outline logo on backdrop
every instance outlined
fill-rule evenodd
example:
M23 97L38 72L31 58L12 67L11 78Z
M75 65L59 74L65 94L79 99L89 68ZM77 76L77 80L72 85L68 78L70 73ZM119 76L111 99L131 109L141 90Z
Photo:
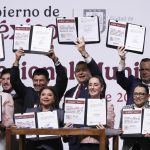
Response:
M100 31L101 33L105 31L106 27L106 9L84 9L83 12L83 16L98 16L99 18L100 27Z

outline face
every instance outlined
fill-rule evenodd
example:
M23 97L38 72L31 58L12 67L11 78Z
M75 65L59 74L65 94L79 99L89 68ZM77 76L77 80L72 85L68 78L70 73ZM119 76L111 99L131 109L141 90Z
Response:
M94 77L93 77L91 78L90 78L88 86L89 94L91 98L100 98L100 93L102 92L103 88L98 78Z
M76 78L79 83L83 83L87 81L88 81L91 76L91 74L89 70L85 64L80 64L76 66L75 75Z
M145 102L147 102L149 97L149 96L146 92L145 88L143 87L137 87L134 89L133 96L134 102L137 107L140 107L144 106Z
M148 84L150 83L150 61L146 61L148 62L141 62L140 67L140 76L142 80L143 81Z
M3 90L7 92L11 92L12 88L12 86L10 82L10 74L8 73L4 74L3 74L1 78L1 84L3 88Z
M33 85L35 90L38 91L39 91L43 88L47 86L49 81L47 81L46 77L43 75L34 75L33 80Z
M55 102L54 98L54 95L52 91L49 89L45 89L41 92L40 97L40 103L42 106L47 108L48 107L53 106L51 105Z

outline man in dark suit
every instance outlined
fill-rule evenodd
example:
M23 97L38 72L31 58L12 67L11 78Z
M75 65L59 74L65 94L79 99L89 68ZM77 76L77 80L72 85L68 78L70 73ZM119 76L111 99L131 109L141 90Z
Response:
M105 96L106 84L103 78L101 71L99 69L97 64L94 60L88 53L85 48L85 45L84 38L81 38L75 43L78 50L85 60L86 61L80 61L76 64L75 71L75 75L76 79L78 82L78 84L74 87L70 89L66 92L64 97L69 97L82 98L86 98L88 96L87 85L89 78L92 76L98 75L98 76L102 77L102 78L104 82L104 89L102 93L101 98L104 98ZM79 91L80 89L80 93Z
M136 78L132 75L131 75L128 77L125 76L125 63L126 55L125 48L123 47L118 47L118 51L120 58L120 60L118 70L116 73L117 83L126 91L127 95L127 102L126 104L128 105L133 104L133 91L134 87L138 85L140 83L142 83L148 86L150 91L150 58L145 58L141 60L140 65L140 70L139 68L140 74L140 78Z
M84 38L80 38L82 39L78 39L77 43L76 41L75 43L78 50L81 54L85 60L86 61L80 61L76 64L75 71L75 75L76 79L78 82L78 84L74 87L70 89L65 93L64 100L66 96L67 97L82 98L88 98L88 80L89 80L91 76L95 76L96 75L101 77L104 83L104 88L102 92L101 98L104 98L105 96L106 84L103 77L101 72L98 67L98 66L94 60L87 52L85 48L85 45ZM75 150L79 149L80 145L80 141L79 136L69 136L69 138L64 138L64 142L69 142L69 150Z
M47 86L49 82L49 75L48 71L44 68L37 68L33 73L32 79L34 88L25 86L21 80L20 78L19 65L20 58L24 55L24 50L22 49L20 49L16 51L16 57L15 61L11 70L11 78L10 80L13 88L16 92L23 100L24 105L23 107L23 111L25 112L27 108L32 108L37 105L39 104L39 92L42 88ZM51 49L48 54L48 57L51 58L54 63L56 71L56 83L54 87L56 90L58 94L59 100L60 101L66 89L68 80L67 75L65 69L61 64L58 59L58 57L56 57L53 49ZM59 107L59 103L58 101L57 107Z

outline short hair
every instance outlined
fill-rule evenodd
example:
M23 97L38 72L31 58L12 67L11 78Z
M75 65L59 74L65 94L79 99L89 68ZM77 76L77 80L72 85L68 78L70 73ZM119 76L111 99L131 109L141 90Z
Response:
M149 95L149 89L147 85L141 83L137 85L136 85L133 90L134 92L135 88L139 87L143 87L145 90L147 95L148 93Z
M11 68L6 68L4 69L3 69L1 73L0 77L1 79L3 75L6 74L11 74Z
M86 69L89 69L86 62L82 61L80 61L76 64L75 71L76 73L76 69L78 65L84 65L88 68Z
M48 71L44 68L38 68L33 72L33 76L31 77L34 77L36 75L44 75L47 81L51 80L49 79L49 75Z
M150 58L143 58L140 63L145 62L146 62L150 61Z
M52 92L54 95L54 103L52 107L55 108L59 108L58 94L54 86L47 86L43 88L39 91L39 95L40 97L43 90L47 89L51 91L52 91Z

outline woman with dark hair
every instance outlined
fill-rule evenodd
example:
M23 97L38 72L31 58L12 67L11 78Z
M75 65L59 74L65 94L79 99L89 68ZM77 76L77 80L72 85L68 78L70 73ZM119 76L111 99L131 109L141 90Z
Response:
M149 100L148 102L149 96L149 90L147 85L143 84L138 84L133 90L133 101L134 103L130 105L127 105L122 108L122 110L125 109L129 109L144 108L142 109L149 108L150 110ZM123 138L124 142L123 140L123 146L122 150L149 150L150 148L149 149L150 143L150 133L145 134L145 137L129 137ZM121 116L120 127L122 127L122 115L123 111L121 111Z
M63 110L59 109L56 109L56 106L58 99L57 93L54 88L54 87L49 86L51 87L46 87L42 89L39 93L40 98L40 102L39 106L38 106L34 108L28 108L26 112L44 112L53 111L57 111L58 121L59 127L63 127L63 117L64 113ZM63 150L63 146L61 141L61 137L59 136L53 136L51 137L45 137L42 139L41 137L38 141L38 142L35 140L27 140L26 149L43 150Z
M68 139L69 145L69 150L99 150L99 139L97 137L93 136L81 136L77 138L77 137L72 136L67 139L64 139L65 143ZM94 76L90 78L88 82L88 98L97 99L101 100L103 96L101 95L104 87L103 79L99 76ZM117 129L113 129L114 127L115 116L113 104L112 104L109 102L107 102L107 123L106 127L99 123L99 124L95 126L95 128L102 129L102 128L106 128L106 134L109 137L116 134L120 135L121 130ZM70 123L69 123L65 126L66 128L71 126L72 128L72 124ZM108 150L108 142L106 145L106 149ZM73 142L75 143L73 147L72 145L72 141Z

